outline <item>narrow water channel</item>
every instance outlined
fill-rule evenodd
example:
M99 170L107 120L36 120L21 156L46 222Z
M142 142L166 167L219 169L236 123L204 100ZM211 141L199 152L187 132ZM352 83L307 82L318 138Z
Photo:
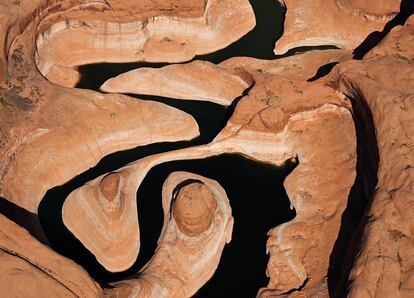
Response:
M159 143L114 153L102 159L99 164L71 180L64 185L49 190L39 206L39 217L43 228L54 249L83 266L95 280L105 286L109 282L132 277L150 258L154 252L163 221L161 202L161 194L162 184L172 171L189 171L218 181L228 194L235 222L231 243L225 247L218 269L211 280L197 293L195 297L219 297L226 295L241 297L254 297L260 287L266 286L267 280L265 273L268 257L265 252L267 233L269 229L292 219L296 215L289 207L289 201L283 187L283 181L296 164L288 163L281 167L275 167L236 155L226 154L205 159L180 161L162 164L151 169L139 188L137 193L138 215L140 226L141 249L137 260L130 269L119 273L108 272L97 262L95 258L65 227L62 220L62 206L67 196L74 190L89 181L103 174L117 169L131 162L150 155L182 148L209 143L226 124L232 113L234 107L225 108L214 103L138 95L130 95L146 100L154 100L168 104L191 114L199 125L201 134L199 138L189 141L166 143ZM273 52L274 43L282 34L283 12L277 0L250 0L258 21L256 28L237 42L222 50L211 54L194 58L218 63L234 56L247 56L266 59L275 59ZM127 71L141 67L161 67L167 64L133 63L114 64L110 62L101 64L85 65L79 68L82 78L77 87L99 91L100 86L108 79Z
M119 273L108 273L71 233L63 225L61 214L63 202L74 186L67 185L50 190L42 202L39 210L39 214L46 233L54 248L60 253L72 259L83 266L99 283L105 283L128 277L137 272L151 257L154 253L163 221L163 213L161 203L161 193L162 185L169 174L175 171L186 171L198 174L218 181L225 190L229 198L235 220L232 240L230 244L225 247L218 269L211 280L200 290L196 297L209 297L221 294L249 293L248 297L254 296L259 287L265 286L267 281L265 273L268 258L265 253L266 235L271 228L294 218L295 214L291 209L288 198L283 187L283 182L285 178L296 165L290 162L281 167L276 167L232 154L226 154L205 159L170 162L152 168L139 188L137 194L138 215L140 226L141 247L138 259L129 270ZM228 276L229 276L238 283L229 282Z
M233 57L248 57L271 60L278 59L293 55L297 53L315 50L321 50L334 49L338 47L328 45L320 46L310 46L298 47L290 50L285 54L276 56L273 51L275 46L276 41L280 38L283 32L283 27L285 10L278 0L249 0L256 17L256 24L255 28L234 43L223 49L209 54L196 56L193 60L199 60L208 61L217 64ZM159 68L168 65L168 63L130 62L132 63L103 63L83 65L78 69L82 76L81 80L77 86L79 88L89 89L98 91L100 86L107 80L120 74L131 70L143 67Z
M141 247L140 256L145 260L151 257L156 247L156 241L162 226L163 218L161 202L161 191L162 185L171 172L179 170L198 174L218 181L225 190L229 198L233 216L235 220L231 243L225 246L218 268L210 281L197 293L196 297L255 297L259 288L267 285L268 280L265 274L268 258L266 251L267 232L272 228L294 218L295 212L290 209L290 204L283 185L284 178L292 171L296 164L288 161L283 167L276 167L233 154L224 154L219 156L197 160L179 161L166 163L153 168L145 178L137 193L140 225L141 229L141 240L146 246Z
M145 157L159 153L165 152L197 145L209 143L219 132L225 124L228 117L228 111L223 107L217 104L213 103L198 101L187 101L149 96L145 98L163 102L181 109L193 116L199 125L201 136L191 141L168 142L152 144L114 153L105 157L94 167L77 176L70 181L61 186L56 187L48 191L39 206L38 211L40 221L45 233L53 248L58 252L72 259L86 269L94 279L101 283L105 283L125 278L134 273L146 262L139 258L141 261L125 272L117 273L113 273L106 271L104 267L99 264L96 259L72 234L63 224L62 215L62 208L65 200L71 192L88 182L104 174L115 170L129 163ZM141 232L146 228L144 224L140 225ZM145 242L140 248L145 251ZM154 241L158 240L158 235L156 235ZM147 212L144 208L140 213ZM162 216L159 223L162 224ZM142 199L146 200L145 194Z

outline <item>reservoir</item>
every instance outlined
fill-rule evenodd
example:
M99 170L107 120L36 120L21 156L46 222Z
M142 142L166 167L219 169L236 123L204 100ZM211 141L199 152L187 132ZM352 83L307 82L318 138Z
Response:
M137 277L137 273L149 260L154 253L163 222L163 212L161 204L161 193L162 185L170 173L176 171L186 171L197 174L216 180L227 192L235 222L231 242L225 246L218 268L211 280L199 290L195 297L218 297L230 295L240 297L255 297L259 288L267 285L268 279L265 274L268 257L266 253L267 232L272 228L294 218L296 212L290 209L290 204L283 185L284 178L298 165L292 161L277 167L233 154L225 154L204 159L177 161L170 162L159 165L150 170L137 191L137 201L141 243L140 253L134 265L128 270L118 273L108 272L97 262L95 258L65 227L62 220L62 206L67 196L74 190L92 179L144 157L163 152L209 143L224 127L234 111L234 105L226 108L215 103L127 94L145 100L153 100L173 106L192 115L199 125L201 136L193 140L169 143L158 143L114 153L105 157L94 167L74 178L65 184L49 190L39 206L39 217L43 228L52 246L57 252L70 258L85 268L93 278L103 286L110 287L109 283L123 279ZM205 60L216 63L238 56L246 56L264 59L276 59L273 50L275 42L281 35L283 30L283 10L277 0L250 0L256 15L257 27L238 41L226 48L211 54L195 57L194 60ZM100 86L108 79L127 71L141 67L161 67L168 64L139 62L118 64L107 63L79 66L82 78L77 87L99 91ZM311 48L303 48L291 51L284 56L293 54L297 51Z

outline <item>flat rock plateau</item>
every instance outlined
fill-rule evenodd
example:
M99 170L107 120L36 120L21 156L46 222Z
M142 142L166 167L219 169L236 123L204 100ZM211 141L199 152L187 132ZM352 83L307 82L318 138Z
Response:
M2 0L0 9L0 297L201 297L226 259L226 248L238 241L238 222L245 220L243 228L260 221L263 216L252 211L243 220L236 216L236 205L243 200L252 206L261 202L257 195L234 198L221 180L177 168L166 175L161 188L144 197L139 193L152 170L174 162L202 160L225 155L240 156L265 168L281 169L290 163L295 165L282 181L291 218L266 229L263 243L252 241L239 248L244 255L231 270L249 272L250 247L260 247L268 258L262 272L267 284L250 284L258 297L414 297L414 3L410 0L349 0L44 0ZM50 235L60 233L58 226L45 225L41 210L46 199L55 203L57 218L63 228L111 279L104 281L86 265L64 253ZM250 38L246 50L263 47L263 32L277 32L266 26L265 5L272 5L281 34L267 33L270 57L232 55L218 62L211 57L223 50L235 48ZM140 216L147 211L139 203L149 200L156 203L162 216L153 255L137 269L135 265L146 245L148 224ZM78 87L87 76L82 70L85 65L126 68L107 77L94 90ZM251 297L244 289L250 282L233 279L230 274L222 283L232 284L231 290L214 287L214 297ZM169 143L168 150L154 150L105 168L102 164L143 148L155 148ZM225 109L224 119L200 107L194 115L187 108L195 102ZM205 127L214 125L220 127L211 139L204 136ZM234 171L235 186L255 188L255 184L237 182L240 172ZM241 233L253 237L257 231L246 227ZM69 187L64 198L52 190ZM199 115L206 116L206 124L199 121ZM91 77L103 75L97 70ZM274 219L282 211L274 210Z

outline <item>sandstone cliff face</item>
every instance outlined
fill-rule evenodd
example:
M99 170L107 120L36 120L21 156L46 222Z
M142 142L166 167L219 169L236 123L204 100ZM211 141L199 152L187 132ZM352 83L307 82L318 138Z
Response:
M52 85L39 74L33 64L33 37L34 23L29 23L27 29L15 41L8 54L8 70L0 89L2 93L2 107L1 114L3 122L0 167L1 195L20 206L35 213L40 201L48 189L66 182L95 164L104 156L116 151L156 142L192 139L198 135L197 123L188 115L176 109L157 103L140 101L121 95L105 95L85 90L63 88ZM154 122L149 120L164 117L165 122Z
M156 62L180 62L189 60L195 56L212 52L227 46L251 30L255 25L255 18L250 5L247 0L234 0L226 1L210 0L205 3L205 9L203 14L197 18L183 18L179 15L164 14L163 8L153 4L148 8L157 13L153 18L137 13L137 20L131 23L130 18L116 18L122 21L114 23L107 19L103 20L92 18L87 14L81 15L75 19L69 14L73 18L53 24L48 27L44 24L39 25L44 31L38 37L36 43L36 55L37 65L41 73L49 79L54 79L57 83L64 82L67 87L76 83L74 73L68 79L67 74L59 72L60 68L68 69L69 73L73 73L73 68L79 65L104 61L109 62L141 61ZM72 48L70 58L67 54L68 50L63 44ZM129 7L120 6L120 11L128 11ZM187 9L195 9L191 4ZM180 10L178 5L174 10Z
M1 231L0 232L0 253L2 261L2 267L0 281L2 292L12 297L20 296L21 297L27 296L44 297L50 295L54 296L75 297L100 297L102 294L102 290L97 283L92 280L85 270L73 262L59 255L49 248L41 244L24 229L9 220L0 214Z
M267 271L270 281L267 287L259 290L259 296L266 297L277 295L286 295L290 292L307 296L326 295L327 281L326 279L330 253L337 237L342 213L345 208L350 189L354 182L356 157L355 152L355 137L349 103L338 93L321 83L310 83L303 79L296 80L284 78L284 75L273 68L273 74L256 72L256 84L247 97L241 100L232 119L219 137L242 148L244 154L249 153L256 158L274 162L288 154L298 157L299 165L286 179L284 185L296 213L295 219L270 230L267 248L270 255ZM307 61L314 61L319 53L302 54L300 59L296 58L298 64L307 65ZM337 50L324 58L329 61L339 59L345 54ZM310 79L317 70L310 67L307 71ZM280 70L285 61L274 61L273 65L279 64ZM341 168L341 172L336 176L334 168ZM270 62L266 69L272 69ZM345 134L337 134L338 129ZM254 62L248 66L254 68ZM301 65L296 71L301 72ZM258 138L263 134L263 139ZM287 64L291 63L288 58Z
M372 5L370 1L338 0L312 0L304 2L299 0L280 0L286 8L286 19L284 25L284 35L276 42L275 51L276 54L282 54L295 47L308 46L330 45L345 49L354 49L372 32L382 30L386 23L400 11L400 1L380 1L379 4Z
M254 27L255 19L250 3L244 0L104 1L10 1L1 4L0 15L0 195L15 208L36 217L38 207L46 191L64 183L98 163L104 156L121 150L159 142L189 140L199 136L198 124L189 114L164 104L136 99L114 92L144 94L209 101L236 108L224 128L210 143L144 157L114 171L100 176L73 191L65 201L62 211L64 224L108 271L117 272L129 268L140 254L140 228L137 215L137 191L149 171L157 165L171 161L197 159L228 153L238 154L275 166L295 159L299 164L283 183L297 217L270 230L266 247L269 258L267 267L268 285L258 290L258 297L410 297L414 295L413 230L414 173L413 168L414 68L414 20L404 2L351 0L307 1L285 0L286 16L283 35L276 43L275 53L283 53L294 47L309 45L337 45L339 50L313 51L270 61L237 56L218 65L200 61L171 65L158 69L137 69L108 80L101 89L109 94L73 88L81 78L76 66L88 63L142 61L185 62L197 55L215 51L237 40ZM10 296L117 297L191 297L211 278L218 266L225 245L231 241L234 220L225 189L216 181L189 172L173 172L162 188L163 225L155 254L147 264L127 279L107 285L98 285L81 266L55 252L5 216L0 215L0 291L7 289ZM380 38L356 60L356 50L373 31L381 31Z
M361 249L350 275L350 297L408 297L413 295L413 279L412 232L413 228L412 219L413 185L413 128L412 123L414 115L413 74L414 68L410 51L405 50L412 46L411 33L414 27L408 23L405 27L398 27L378 46L378 50L374 49L361 61L351 61L337 67L335 75L335 82L340 90L355 102L361 101L369 107L375 127L376 144L378 148L379 160L377 177L378 181L372 196L372 202L367 214L369 218L364 227ZM396 35L405 36L400 39L395 39Z

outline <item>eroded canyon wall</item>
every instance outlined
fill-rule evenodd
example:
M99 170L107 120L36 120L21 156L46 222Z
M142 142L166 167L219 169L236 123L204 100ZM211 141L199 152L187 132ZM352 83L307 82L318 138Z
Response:
M145 266L127 279L106 285L96 283L80 265L50 249L36 219L40 202L48 190L67 182L95 165L111 153L149 144L190 140L200 135L198 124L190 114L163 103L141 100L121 93L145 94L214 102L235 109L218 135L209 143L147 156L109 173L103 174L72 192L66 200L62 210L65 225L107 270L115 272L129 268L138 257L140 246L140 228L137 216L137 191L148 172L156 166L169 161L199 159L226 153L233 153L276 166L295 159L298 165L283 183L296 218L269 230L267 243L269 284L257 291L259 297L409 297L414 295L412 243L414 186L413 168L414 68L413 59L414 31L413 6L409 1L381 1L375 6L364 0L282 1L286 12L283 35L276 43L275 53L284 53L295 47L333 45L341 49L313 51L273 60L263 60L252 57L235 57L217 65L203 61L188 62L198 55L214 52L238 40L256 26L254 11L247 0L169 1L51 1L8 0L0 5L0 122L0 195L10 208L34 219L23 226L0 205L0 259L0 290L7 289L11 296L138 297L190 297L214 275L226 244L232 239L233 217L226 191L217 181L188 172L173 172L164 183L162 202L164 221L156 252ZM101 88L101 92L74 88L81 78L77 67L90 62L181 62L158 69L137 69L108 80Z

